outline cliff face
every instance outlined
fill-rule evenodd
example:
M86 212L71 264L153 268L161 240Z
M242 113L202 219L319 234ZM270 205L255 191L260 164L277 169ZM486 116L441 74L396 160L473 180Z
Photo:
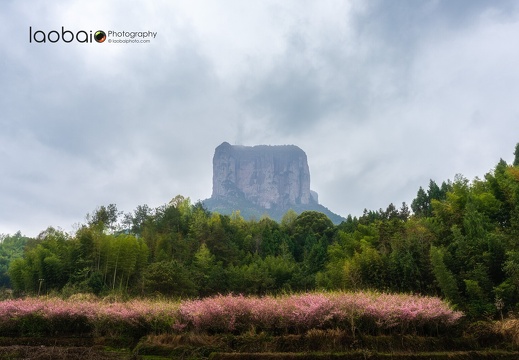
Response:
M317 211L326 214L334 224L338 224L346 220L318 203L318 194L310 190L310 174L306 154L299 147L291 145L275 146L258 145L253 147L241 146L233 146L225 142L216 148L213 160L213 190L211 198L204 200L203 203L207 210L225 215L229 215L238 210L245 219L259 219L267 214L273 220L280 221L285 213L290 209L299 214L305 211Z
M253 204L265 209L277 208L282 209L287 209L294 205L316 204L316 195L312 196L310 189L310 174L305 152L298 147L293 145L273 146L260 145L252 147L244 146L233 146L225 142L216 148L213 160L213 187L212 198L240 198L245 199Z

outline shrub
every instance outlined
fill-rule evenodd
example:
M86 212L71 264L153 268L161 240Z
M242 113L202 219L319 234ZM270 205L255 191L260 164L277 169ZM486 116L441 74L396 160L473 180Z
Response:
M515 346L519 346L519 319L512 318L506 319L501 321L495 322L493 326L493 331L498 334L502 336L509 342Z
M454 311L444 302L437 298L406 295L395 295L371 292L361 292L357 293L316 293L286 296L277 298L272 297L258 298L229 295L225 296L221 295L209 298L180 303L178 329L185 328L200 332L242 332L255 328L276 333L303 333L313 329L328 329L338 327L351 330L353 336L358 331L369 333L426 333L442 331L457 323L462 316L461 312Z
M34 298L0 301L0 336L26 335L37 336L73 335L120 336L137 338L147 334L183 333L187 330L199 333L231 333L236 334L266 332L272 334L303 334L313 329L342 329L354 337L356 333L369 334L427 334L436 335L456 325L463 314L449 308L448 304L437 298L406 295L395 295L371 292L347 293L338 292L334 293L312 293L260 298L229 295L177 302L143 300L119 301L112 299L99 300L90 296L75 295L67 300L56 298Z

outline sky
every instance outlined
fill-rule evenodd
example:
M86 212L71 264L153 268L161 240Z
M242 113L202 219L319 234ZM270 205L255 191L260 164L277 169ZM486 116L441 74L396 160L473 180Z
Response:
M180 193L195 202L212 196L212 158L216 147L223 142L244 145L297 145L306 152L311 174L311 188L319 193L319 202L341 216L361 216L364 209L377 210L392 204L412 203L419 187L428 187L430 178L439 184L460 174L471 180L492 170L501 158L511 164L519 135L519 2L512 0L408 0L244 1L240 0L73 1L6 0L0 11L0 93L0 235L19 231L31 237L51 226L73 233L97 207L115 203L120 211L131 212L139 205L161 206ZM114 42L129 39L123 32L153 32L148 43ZM87 38L98 30L106 32L108 40L100 44Z

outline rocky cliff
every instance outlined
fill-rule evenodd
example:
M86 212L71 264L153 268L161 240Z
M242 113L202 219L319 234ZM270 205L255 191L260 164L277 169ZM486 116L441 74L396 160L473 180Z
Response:
M261 145L252 147L244 146L233 146L225 142L216 148L213 160L213 190L212 197L241 197L265 209L276 208L287 208L291 205L298 204L309 204L313 199L310 192L310 174L306 155L303 150L294 145L276 146L269 146Z
M318 196L316 192L310 190L310 173L305 152L297 146L292 145L270 146L264 145L252 146L237 146L224 142L216 148L213 160L213 189L211 198L203 201L208 210L228 214L238 209L245 218L252 217L258 218L266 214L276 220L280 220L282 216L287 210L292 209L299 213L306 210L314 210L326 213L335 224L343 219L317 203Z

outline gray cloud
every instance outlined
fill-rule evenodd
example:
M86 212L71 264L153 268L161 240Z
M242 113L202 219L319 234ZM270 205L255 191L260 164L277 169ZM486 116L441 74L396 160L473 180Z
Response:
M362 1L296 2L250 4L228 0L223 6L195 1L167 4L124 2L83 4L75 1L43 7L24 1L8 2L0 17L0 30L13 36L4 38L0 53L0 128L0 233L20 231L33 235L51 225L69 229L97 206L115 203L126 212L143 203L158 207L179 193L197 200L211 196L212 151L223 141L247 144L296 144L308 153L313 188L319 192L321 203L342 215L361 215L363 208L376 209L412 200L419 186L427 186L430 178L440 182L461 173L472 179L491 169L501 157L510 162L519 131L515 95L518 91L517 5L512 1L442 1L410 2ZM69 28L141 29L159 32L151 44L28 44L28 27L51 29L64 25Z

